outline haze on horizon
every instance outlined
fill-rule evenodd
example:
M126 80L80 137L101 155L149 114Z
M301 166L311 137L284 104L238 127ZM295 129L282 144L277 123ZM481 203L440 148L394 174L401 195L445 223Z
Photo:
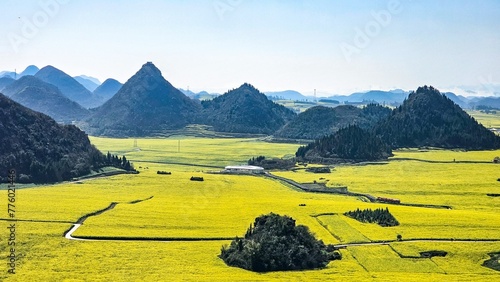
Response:
M110 77L125 83L146 61L153 61L166 78L176 87L222 93L247 81L263 91L276 91L292 89L311 96L316 88L319 95L346 94L358 91L374 89L388 90L398 88L412 90L423 84L464 94L465 88L477 92L468 94L500 95L500 1L490 0L479 1L453 0L440 1L422 0L332 1L322 0L266 1L232 0L154 1L40 0L15 1L5 0L0 2L0 70L20 71L32 64L42 67L50 64L74 76L83 74L99 78L101 82Z

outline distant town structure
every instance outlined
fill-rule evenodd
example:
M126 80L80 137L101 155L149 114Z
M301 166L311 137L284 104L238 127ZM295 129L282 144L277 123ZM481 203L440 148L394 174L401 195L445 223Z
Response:
M226 166L223 172L228 173L251 174L263 174L264 172L264 168L257 166L246 165L242 165L240 166Z

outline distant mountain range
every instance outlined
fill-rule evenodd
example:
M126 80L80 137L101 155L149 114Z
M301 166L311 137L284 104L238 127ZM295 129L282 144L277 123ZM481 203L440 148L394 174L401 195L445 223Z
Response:
M407 99L410 92L399 89L398 89L388 91L374 90L363 92L359 92L348 95L336 95L325 97L318 97L306 96L296 91L290 90L278 92L266 92L266 95L275 100L314 101L316 100L321 101L326 99L340 102L342 104L363 104L374 103L385 104L395 106L402 104L405 99ZM500 97L467 97L450 92L443 92L443 94L464 109L468 109L479 106L486 106L500 109Z
M87 89L75 79L62 71L52 66L46 66L38 71L34 76L48 83L55 85L65 96L81 105L86 108L93 108L101 105L104 100L102 98L95 95Z
M93 92L94 95L101 97L106 101L108 100L116 94L120 89L123 85L118 81L114 79L110 78L110 79L105 80L101 85L96 88Z
M98 86L99 81L89 76L79 76L75 78L52 66L47 66L39 70L37 66L28 66L15 80L9 76L0 77L0 91L16 101L32 109L48 115L59 122L70 123L75 121L91 134L113 136L146 136L167 131L180 129L188 125L197 124L208 125L213 131L234 133L267 134L280 138L303 139L315 139L335 132L350 125L356 125L363 130L371 130L392 113L388 109L371 103L387 104L396 107L407 104L415 95L400 89L385 91L376 90L356 93L346 96L335 95L318 101L335 101L335 108L315 106L297 115L291 110L271 101L275 99L297 100L305 102L307 107L313 106L314 97L309 97L292 90L262 93L250 84L246 83L222 95L203 91L198 93L173 87L152 63L147 63L123 85L114 79L108 79ZM483 106L500 109L500 97L464 97L451 92L438 93L462 108ZM467 125L465 129L481 135L482 131L477 130L459 117L458 111L452 110L454 116L445 117ZM426 120L426 115L436 115L436 113L422 112L423 117L409 116L432 124L430 120ZM408 145L400 140L395 141L379 134L387 143ZM446 141L439 140L436 144L444 146L453 146L450 140ZM414 146L426 146L431 143L417 141ZM349 106L351 104L364 104L365 108ZM391 136L407 130L399 129L391 133ZM440 99L431 99L438 104L442 104ZM394 130L392 125L382 131ZM92 92L86 88L96 88ZM445 129L451 131L456 129Z
M0 72L0 78L7 77L14 79L15 76L16 78L17 74L18 73L7 71L4 71Z
M18 79L24 76L30 75L33 76L39 71L39 68L37 66L31 65L30 65L22 72L20 74L17 78Z
M180 91L187 96L193 99L200 100L210 100L217 97L221 95L222 94L214 93L208 93L207 91L203 91L196 93L193 92L189 90L185 90L181 88L179 88Z
M97 79L88 77L89 76L80 75L82 76L77 76L73 78L87 89L92 92L101 84Z
M319 97L308 96L294 90L263 92L272 100L288 100L310 102L318 101L323 102L330 101L342 104L361 104L376 103L397 106L401 104L408 96L409 92L401 89L389 90L391 91L375 90L353 93L349 95L345 95L317 96ZM112 96L112 94L117 92L115 84L109 92L94 91L101 85L99 80L94 77L83 75L72 78L91 93L91 97L87 99L88 93L83 94L83 91L73 83L65 82L60 83L52 82L52 84L57 84L63 94L87 108L91 108L99 106ZM454 89L459 92L476 96L469 96L457 95L456 92L442 92L445 95L461 107L467 109L482 106L500 109L500 97L493 96L483 97L477 96L486 93L483 88L488 87L489 91L496 95L500 93L500 85L480 86L482 87L461 86ZM4 71L0 72L0 91L11 81L7 78L18 79L26 75L35 75L39 70L37 66L31 65L20 73L17 74L11 71ZM210 93L203 91L197 93L179 88L180 91L190 98L198 100L211 100L221 95L218 93ZM71 91L67 91L66 87L68 83L73 85ZM43 80L50 83L49 79L41 79ZM76 92L82 92L79 94L73 94Z
M39 71L39 68L33 65L29 65L25 70L20 73L13 72L9 71L4 71L0 72L0 78L5 77L9 77L13 79L18 79L24 76L29 75L33 75Z
M46 114L61 123L70 123L73 121L82 120L91 115L89 111L73 101L64 96L56 86L45 82L33 76L30 75L24 76L5 87L2 92L13 100L30 109Z
M478 98L471 101L470 104L476 107L481 106L485 106L498 109L500 110L500 97L485 97L481 98Z
M80 76L76 76L75 79L78 78L84 79L89 81L96 85L100 85L102 84L98 78L97 80L97 78L85 75L78 75Z
M295 100L299 101L312 100L315 98L313 97L308 97L296 91L292 90L285 90L287 91L271 92L265 92L264 94L269 97L273 99L288 100Z

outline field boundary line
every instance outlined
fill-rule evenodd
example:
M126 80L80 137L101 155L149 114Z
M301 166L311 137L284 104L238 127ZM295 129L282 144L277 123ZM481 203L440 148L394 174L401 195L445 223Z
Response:
M471 160L469 161L465 160L461 161L447 161L433 160L429 160L414 158L394 157L395 158L391 158L387 161L416 161L430 163L446 163L444 164L457 163L476 164L495 164L491 161L475 161Z
M392 243L402 243L423 242L431 242L462 243L493 243L500 242L500 239L494 239L496 238L488 239L480 238L474 239L470 239L464 238L466 239L442 238L410 238L412 239L393 240L377 241L358 243L353 243L337 244L333 247L340 249L344 249L350 247L374 246L379 245L388 245Z
M85 241L112 241L135 242L192 242L215 241L232 241L237 237L209 237L205 238L201 237L198 238L194 237L153 237L131 236L122 237L120 236L72 236L72 233L76 231L82 224L74 224L72 228L65 234L65 238L72 240Z
M25 222L29 222L46 223L68 223L72 224L74 222L70 221L66 221L60 220L62 221L56 220L46 220L28 219L12 219L0 218L0 221L10 221Z

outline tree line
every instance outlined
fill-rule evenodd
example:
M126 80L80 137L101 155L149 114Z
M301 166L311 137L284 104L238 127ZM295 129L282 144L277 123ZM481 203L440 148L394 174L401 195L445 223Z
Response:
M362 161L366 161L386 159L388 157L392 155L392 149L379 138L373 134L360 128L356 125L350 125L347 127L341 129L335 133L316 140L306 146L300 147L296 153L296 157L300 159L312 159L316 158L329 159L336 159Z

